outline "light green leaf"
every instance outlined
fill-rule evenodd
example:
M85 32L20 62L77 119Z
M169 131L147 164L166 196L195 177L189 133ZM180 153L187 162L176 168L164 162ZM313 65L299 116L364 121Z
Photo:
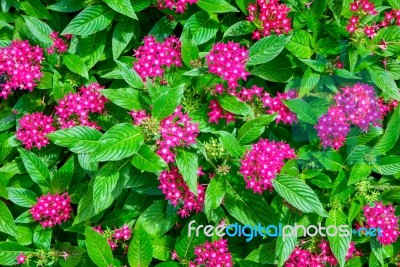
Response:
M67 161L55 174L52 180L51 181L51 186L54 192L60 193L67 189L72 179L74 171L74 156L71 156Z
M286 175L281 175L277 178L272 180L274 188L280 196L281 196L294 207L305 213L315 213L323 217L327 217L327 214L322 205L318 197L312 189L304 182L295 177L290 176Z
M87 251L90 258L97 266L102 267L108 267L113 265L113 256L112 251L109 245L104 237L89 227L86 227L85 232L85 238Z
M385 99L393 99L400 100L400 93L395 81L394 81L393 77L389 72L378 66L372 65L374 66L371 66L367 67L368 72L370 75L372 80L383 92Z
M51 176L50 178L50 173L47 167L43 162L37 155L32 152L19 148L18 150L22 159L25 168L33 181L37 184L46 187L51 187L50 182Z
M198 192L198 174L197 174L199 166L198 162L198 158L196 154L185 149L181 148L179 148L176 157L176 163L178 167L180 173L182 174L183 178L187 185L190 190L197 196Z
M302 121L307 123L314 124L313 125L317 123L317 118L310 105L302 99L298 98L299 99L292 99L284 101L285 105L293 112L296 113L296 114L300 121Z
M135 25L133 20L129 19L124 19L126 20L120 21L118 22L116 27L113 33L112 42L112 48L113 56L114 60L118 59L119 55L120 56L127 46L132 39L135 34Z
M320 75L312 72L311 68L308 68L303 77L301 81L300 91L299 93L299 97L302 97L306 95L313 89L316 87L320 80Z
M87 79L88 81L89 77L88 70L83 60L78 56L74 54L67 54L63 56L63 61L69 70Z
M184 28L184 32L190 30L194 41L196 45L199 45L205 43L214 37L218 31L219 27L219 23L217 15L212 13L210 14L204 11L200 11L191 16L186 22Z
M198 6L202 9L208 12L217 13L235 12L239 12L236 8L226 2L227 1L221 0L199 0L197 3Z
M253 23L250 22L246 20L244 20L236 23L229 27L225 32L223 37L225 38L228 37L233 36L237 36L246 35L252 33L256 28Z
M141 146L141 148L134 155L131 161L132 165L136 167L138 169L143 171L152 172L159 172L167 168L167 164L165 162L160 156L155 153L151 147L145 144Z
M226 181L221 177L214 177L210 182L207 187L205 195L205 212L206 214L209 219L211 215L213 210L214 210L220 206L225 195Z
M14 222L14 220L11 213L6 204L2 201L0 201L0 215L1 213L0 220L0 232L2 232L12 236L18 236L18 233L17 228Z
M349 233L348 236L340 236L339 234L335 234L328 228L332 226L335 231L344 225L347 225L347 217L341 210L331 209L328 217L326 220L327 233L330 247L332 251L339 263L339 266L344 266L346 261L346 255L349 249L351 238L351 229L348 225L348 229Z
M131 87L140 89L144 87L143 81L142 80L138 74L137 75L136 71L130 68L125 64L121 62L117 61L115 61L118 65L121 72L121 74L123 78L128 84Z
M239 129L237 139L238 140L240 144L247 144L253 141L259 137L260 136L261 136L265 129L268 124L275 120L276 116L277 115L274 114L270 115L262 115L259 117L249 121L243 124L241 128Z
M399 173L400 173L400 158L396 155L390 155L390 156L382 158L379 159L373 167L373 171L382 175L393 175Z
M47 9L55 11L60 12L70 13L78 11L84 8L84 2L83 2L80 0L62 0L58 2L47 7Z
M301 58L311 58L311 57L314 53L312 46L311 39L312 39L311 34L304 30L300 30L295 32L295 33L286 47L289 51L293 53L296 57Z
M21 253L28 251L29 251L29 249L17 243L13 242L0 242L0 265L11 266L15 266L17 263L17 256Z
M219 138L224 147L228 152L232 156L235 158L241 158L243 155L245 151L233 135L229 133L224 131L220 131L219 133L218 131Z
M349 179L348 184L349 185L351 185L356 183L367 177L370 174L372 167L370 166L366 163L362 161L357 163L353 166Z
M95 179L93 189L93 200L94 206L96 213L97 213L109 207L113 202L120 194L122 190L122 188L118 186L119 176L119 164L112 162L108 162L102 167L96 175L94 179Z
M254 114L251 108L246 103L242 102L235 96L228 94L223 95L218 97L218 101L222 108L234 114L246 116L254 117Z
M133 19L138 19L136 15L130 0L103 0L108 6L114 10L119 13L127 16Z
M37 199L37 195L33 192L27 189L19 188L7 188L8 198L10 201L19 206L30 208L34 205L36 204Z
M128 261L130 266L135 267L145 267L149 266L152 259L153 248L149 236L145 230L139 228L135 232L134 236L129 246L128 253Z
M47 24L40 20L34 17L27 16L23 16L27 26L32 33L36 38L39 43L45 47L49 47L52 43L53 42L50 37L49 35L52 33L52 29Z
M250 47L249 54L249 60L246 64L250 66L265 63L270 61L279 55L286 45L290 40L292 36L291 35L285 36L287 35L270 35L272 36L265 37L258 41Z
M95 151L99 147L99 143L97 141L101 138L102 134L97 130L93 128L85 126L77 126L71 128L63 129L53 132L47 135L55 144L60 146L67 147L71 151L75 153L89 153Z
M75 17L71 21L67 26L62 33L62 35L68 34L81 35L89 35L100 31L106 28L112 21L114 17L115 12L106 6L98 5L93 5L95 6L90 6L86 8L82 11Z
M118 124L112 127L101 137L99 141L100 145L90 156L92 161L115 161L129 157L136 153L140 148L144 141L144 137L139 128L131 124L125 123L121 123L123 124Z
M387 153L396 143L399 138L400 132L400 109L398 106L393 112L393 114L389 121L386 129L384 134L378 141L373 148L371 152L372 155L383 155Z
M141 93L137 90L129 88L123 88L121 89L105 89L101 90L101 94L103 95L112 102L117 105L130 111L134 109L135 111L143 109L140 94Z
M78 45L79 49L79 53L81 57L84 61L87 66L88 69L91 69L100 59L103 54L105 48L106 38L106 33L103 31L101 31L88 36L82 36Z
M162 93L153 101L154 105L152 111L152 116L157 119L161 120L172 114L176 108L180 103L183 96L184 90L184 85L183 85L176 88L167 89L166 91Z
M178 219L177 217L176 210L170 205L166 201L162 200L163 201L158 201L149 206L145 211L141 214L136 223L136 228L142 228L152 236L162 236L167 232L174 226Z

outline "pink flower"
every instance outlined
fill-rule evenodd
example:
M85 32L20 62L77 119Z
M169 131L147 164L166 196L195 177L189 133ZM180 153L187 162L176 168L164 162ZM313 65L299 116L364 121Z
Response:
M287 144L283 142L270 141L266 139L261 139L258 143L254 144L250 150L246 152L240 162L241 164L239 172L243 175L248 188L252 189L255 193L261 193L265 190L272 190L273 188L272 181L280 172L284 164L284 159L292 159L296 157L294 150Z
M174 114L169 116L160 122L160 130L161 138L157 141L158 147L157 154L161 157L168 163L175 161L175 154L173 149L177 147L185 147L190 145L196 143L196 139L199 132L198 124L191 123L192 119L188 115L181 112L182 107L180 106L175 109Z
M320 117L317 124L314 128L319 132L317 133L321 141L323 148L332 147L337 150L344 145L347 136L350 131L350 125L347 121L346 116L342 109L339 107L334 106L328 109L328 113Z
M114 241L110 239L107 240L107 241L111 249L114 250L119 247L117 243Z
M101 128L94 122L90 121L89 117L91 113L95 113L102 114L105 108L105 103L109 101L103 96L101 95L99 90L105 88L96 83L92 83L87 86L88 87L82 86L78 93L70 93L60 100L58 106L55 107L56 112L55 113L58 117L58 122L61 128L69 128L75 126L87 126L99 129Z
M144 110L136 110L138 111L133 110L129 113L132 117L134 122L134 125L139 126L143 124L143 122L145 119L150 117L150 115L146 114L146 111Z
M228 248L227 240L221 239L220 240L209 242L208 241L204 244L195 247L194 254L196 255L195 262L189 262L189 266L196 266L219 267L230 267L234 265L232 256Z
M211 100L210 103L209 107L208 107L210 110L211 111L206 114L209 116L209 122L213 122L218 124L220 119L226 119L227 124L236 120L235 115L227 111L226 111L222 108L217 100Z
M292 124L297 121L297 117L295 113L291 112L289 108L286 107L282 101L282 100L286 100L293 99L297 97L297 92L293 90L284 93L280 93L278 92L276 97L271 97L268 93L264 93L264 95L262 99L264 106L265 107L269 107L268 113L272 114L274 113L278 113L276 120L278 124L281 121L288 124Z
M47 116L39 112L28 114L24 115L19 121L19 127L16 133L16 138L24 144L25 148L30 150L31 148L36 147L39 149L49 144L49 139L45 136L57 129L53 126L54 121L51 116Z
M378 14L378 13L375 7L374 3L371 2L367 0L354 0L350 5L350 9L352 12L356 12L363 11L371 15L375 15Z
M367 229L370 228L380 228L382 232L382 236L378 236L377 238L380 243L384 245L388 245L394 243L398 238L400 234L398 226L398 218L394 212L394 207L391 205L384 206L382 202L377 202L372 205L368 204L363 209L366 220L366 225Z
M161 173L159 178L160 184L159 188L160 188L168 201L175 207L180 206L178 213L183 218L189 215L191 211L196 211L196 213L202 211L204 205L205 195L205 189L202 185L198 185L198 194L197 196L192 192L189 189L181 174L179 172L178 168L174 167L171 167L170 171L165 170Z
M135 57L138 61L134 63L134 69L145 82L147 77L151 78L156 77L162 77L165 71L164 68L174 66L182 66L181 51L181 43L179 39L174 37L169 37L163 42L157 42L153 36L145 36L144 39L144 45L139 47L135 52Z
M376 126L380 126L385 114L383 111L384 106L381 100L379 100L373 87L366 84L358 83L351 87L347 86L341 89L342 91L336 94L335 99L335 105L341 108L345 115L346 120L350 123L355 125L361 128L364 132L368 131L370 124Z
M229 42L227 44L223 43L218 43L214 44L208 55L205 56L207 64L209 68L209 72L217 75L224 80L228 82L229 88L236 88L238 85L238 80L241 78L245 80L250 73L246 71L246 64L249 57L249 53L247 49L243 47L241 47L239 43Z
M264 89L255 85L250 88L242 88L242 89L238 94L238 98L243 101L246 102L250 102L254 100L255 99L261 99L262 97L262 93Z
M127 225L125 225L118 229L115 229L114 231L113 238L116 240L125 240L125 241L131 238L132 236L132 232L131 228Z
M28 41L23 41L17 40L12 42L10 46L4 48L0 48L0 97L5 99L11 94L12 90L25 90L32 91L36 84L44 74L41 71L41 62L43 59L43 51L41 47L29 45Z
M273 32L279 35L285 33L285 34L289 33L292 29L291 24L291 18L288 17L288 13L290 12L290 8L284 4L280 4L280 0L271 0L267 1L263 0L257 0L256 4L249 4L248 9L250 15L246 18L251 22L255 21L260 28L253 32L253 39L259 39L263 36L269 36Z
M101 226L99 225L95 227L92 227L93 230L100 234L103 234L104 232L101 228Z
M17 257L17 263L18 265L23 264L24 264L27 258L27 256L26 256L22 253L20 253Z
M50 48L47 49L48 54L54 54L52 53L62 54L66 52L67 52L69 45L67 41L59 37L59 36L58 32L52 32L50 35L50 36L53 41L53 43ZM68 35L64 37L67 39L69 39L73 36Z
M72 208L70 202L70 197L67 193L61 194L51 194L49 193L38 198L36 203L29 211L34 219L35 221L39 221L43 228L51 228L58 224L62 225L61 224L71 218L70 212L71 214Z
M174 10L178 13L184 13L187 8L187 4L194 4L198 2L198 0L157 0L158 4L157 7L160 9L165 9L167 8L174 11Z

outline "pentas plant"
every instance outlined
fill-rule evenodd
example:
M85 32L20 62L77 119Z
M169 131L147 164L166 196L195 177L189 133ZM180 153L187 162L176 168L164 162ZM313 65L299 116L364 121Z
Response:
M93 0L87 1L53 0L16 1L8 0L1 3L0 66L0 266L95 266L216 267L247 266L361 267L400 266L399 212L400 144L399 70L400 40L400 4L394 0L311 1L275 0Z

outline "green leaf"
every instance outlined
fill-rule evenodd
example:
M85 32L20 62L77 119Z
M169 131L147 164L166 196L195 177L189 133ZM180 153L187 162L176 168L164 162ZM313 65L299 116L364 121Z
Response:
M102 267L108 267L113 265L113 256L112 251L109 245L104 237L89 227L85 227L85 238L87 251L90 258L97 266Z
M51 187L55 192L60 193L64 191L68 188L73 176L74 170L74 156L71 156L67 161L55 174L52 180L51 181Z
M136 153L140 148L144 141L144 137L139 128L131 124L125 123L121 123L123 124L118 124L112 127L101 137L99 141L100 145L90 156L92 161L115 161L129 157Z
M305 213L315 213L323 217L327 217L327 214L322 205L318 197L312 189L304 182L295 177L290 176L286 175L281 175L277 178L272 180L273 185L278 194L283 197L286 201L296 208Z
M33 233L33 242L36 247L46 249L50 249L52 234L52 230L51 228L47 228L45 229L41 226L37 226Z
M50 173L47 167L43 162L37 155L32 152L19 148L18 150L19 152L25 168L33 181L37 184L46 187L51 187L50 182L51 176L50 178Z
M95 179L93 189L93 200L94 206L96 213L100 212L110 206L116 198L121 192L121 188L118 188L119 174L119 164L112 162L108 162L102 167L96 175L94 179Z
M20 5L27 15L34 17L38 19L49 19L50 15L45 6L40 0L31 0L29 1L19 2Z
M189 237L188 232L189 234L188 228L190 221L184 226L180 234L180 235L177 239L175 245L175 250L178 256L182 261L182 259L186 260L191 259L195 257L194 252L195 247L202 244L206 241L206 236L201 234L198 236L192 231ZM203 213L199 213L191 218L191 221L196 221L196 224L193 226L200 225L206 225L207 221Z
M346 255L349 249L351 238L351 229L352 228L348 227L349 235L347 236L340 236L338 233L334 234L327 228L332 226L335 230L340 229L340 226L347 225L347 217L341 210L331 209L328 217L326 220L327 233L330 247L332 251L339 263L339 266L344 266L346 261Z
M17 228L14 222L12 215L7 206L3 201L0 201L0 215L1 213L0 220L0 232L2 232L12 236L18 236L18 233Z
M177 25L177 21L176 20L172 20L166 16L164 16L155 24L151 30L148 35L150 35L155 37L157 41L162 41L166 38L172 34Z
M384 134L378 141L373 148L371 152L372 155L383 155L391 149L396 143L399 138L400 132L400 109L398 106L393 112L393 114L389 121L386 129Z
M242 148L240 144L233 135L229 133L224 131L220 131L219 133L218 131L219 138L224 147L228 152L229 154L235 158L241 158L243 155L245 151L244 148Z
M276 243L274 242L269 242L271 243L262 244L256 249L251 252L245 259L246 260L263 264L274 264L275 262L276 247Z
M156 259L163 261L166 261L171 260L171 255L174 248L175 243L175 239L170 236L166 235L161 237L156 237L151 240L153 250L153 254L152 256Z
M95 6L90 6L86 8L82 11L75 17L71 21L67 26L62 33L62 35L68 34L81 35L89 35L100 31L106 28L112 21L115 15L114 11L105 6L99 5L93 5Z
M296 114L300 121L302 121L307 123L314 124L313 125L317 123L317 118L310 105L302 99L298 98L299 99L292 99L284 101L285 105L293 112L296 113Z
M353 167L349 178L348 185L351 185L356 183L367 177L370 174L372 167L370 166L366 163L362 161L357 163L353 166Z
M142 80L138 74L137 75L136 71L130 68L125 64L121 62L117 61L115 61L118 65L121 72L121 74L123 78L128 84L131 87L140 89L144 87L143 81Z
M400 2L399 2L396 0L388 0L389 3L393 9L400 9Z
M344 167L342 158L340 154L334 151L325 151L321 152L318 152L313 154L326 169L330 171L334 171L334 172L338 171Z
M396 155L390 155L390 156L382 158L379 159L373 167L373 171L378 173L382 175L393 175L399 173L400 173L400 158Z
M84 3L80 0L62 0L58 2L47 7L47 9L60 12L70 13L78 11L84 8Z
M139 91L134 89L128 88L123 88L121 89L105 89L101 90L102 95L103 95L112 102L117 105L130 111L134 109L135 110L139 110L143 109Z
M374 66L371 66L367 67L368 72L370 75L372 80L383 92L385 99L393 99L400 100L400 93L395 81L394 81L393 77L389 72L378 66L372 65Z
M181 37L181 49L182 59L186 66L191 67L193 62L199 58L199 51L198 47L195 43L190 32L190 30L186 30Z
M240 21L234 24L227 29L224 34L223 38L234 36L240 36L249 34L253 32L256 28L253 23L250 22L246 20L242 21Z
M168 201L161 200L163 201L158 201L149 206L145 211L141 214L136 223L136 228L142 228L152 236L162 236L167 232L174 226L177 221L177 217L176 210L172 208L173 207L166 202Z
M83 60L78 56L74 54L67 54L63 56L63 61L66 66L70 71L79 75L87 79L88 81L89 77L88 70Z
M314 53L311 42L312 38L310 34L307 31L301 30L297 31L296 31L290 41L285 47L297 57L300 58L311 58L311 57Z
M52 33L52 29L45 23L38 19L34 17L27 16L23 16L25 22L27 26L32 33L40 44L45 47L50 47L53 42L49 35Z
M246 116L254 117L254 115L252 109L246 103L242 102L235 96L228 94L223 95L218 97L218 101L222 108L234 114Z
M183 178L187 185L190 190L196 195L198 194L198 174L197 174L199 166L198 162L198 158L196 154L185 149L179 148L176 157L176 163L180 173L182 174Z
M232 215L239 222L244 225L258 225L259 223L262 225L269 225L273 223L270 213L269 207L267 203L263 197L259 194L255 194L251 191L246 189L244 190L241 188L236 188L234 185L227 181L226 184L226 191L224 201L224 206L231 216Z
M86 251L86 250L80 247L72 246L68 243L62 243L58 249L59 249L66 252L69 256L65 259L62 257L58 259L58 263L63 267L74 267L78 265L81 261L82 256Z
M262 135L267 125L271 123L271 122L275 120L276 116L277 115L274 114L270 115L262 115L259 117L249 121L243 124L241 128L239 129L237 139L240 144L247 144L253 141Z
M299 97L303 97L309 93L310 91L316 87L320 80L320 75L312 72L311 68L308 68L303 77L301 81L300 91L299 93Z
M113 33L112 42L112 48L113 56L114 60L118 59L119 55L120 56L127 46L132 39L135 34L135 32L134 21L130 19L126 19L118 22L115 29Z
M218 31L219 27L219 23L218 18L216 14L210 14L204 11L200 11L191 16L186 22L184 28L184 32L190 30L194 41L196 45L199 45L205 43L214 37Z
M27 189L19 188L7 188L8 198L10 201L19 206L30 208L34 205L36 204L37 199L37 195L33 192Z
M294 74L294 69L298 66L292 66L292 64L286 56L279 56L267 63L257 66L249 72L252 74L268 81L284 83L290 80Z
M85 62L86 64L88 69L91 69L100 59L103 54L105 48L106 38L106 34L103 30L102 32L98 32L91 35L82 37L80 40L79 45L79 54Z
M221 0L199 0L197 3L198 6L202 9L208 12L213 13L218 13L235 12L239 12L236 8L226 2L227 1Z
M71 128L63 129L53 132L47 135L50 139L52 141L57 145L61 146L66 147L71 151L75 153L89 153L95 151L99 147L99 143L97 141L101 138L102 134L97 130L91 127L83 126L76 126Z
M183 85L176 88L169 89L162 93L153 101L154 105L152 109L152 116L157 119L161 120L172 114L176 108L180 103L183 96L184 90L184 85Z
M291 39L291 35L285 36L287 35L270 35L272 36L265 37L258 41L250 47L249 54L249 59L247 63L248 66L255 65L265 63L270 61L279 55Z
M220 206L225 195L226 181L221 177L214 177L210 182L207 187L205 195L205 212L208 218L210 218L213 210L214 210Z
M96 212L93 203L94 203L93 198L93 184L94 183L90 184L86 193L84 193L78 204L77 213L77 215L74 220L73 225L75 225L85 221L91 218L96 215Z
M400 30L398 26L392 25L394 26L390 26L383 28L376 33L378 34L374 37L373 42L374 45L378 45L383 41L387 42L387 47L385 51L387 53L391 53L397 56L400 52Z
M143 171L152 172L159 172L167 168L168 167L164 160L158 155L157 155L149 145L144 144L141 147L134 155L131 161L132 165L136 167L138 169Z
M146 231L142 229L137 229L133 238L129 246L128 255L128 261L130 266L135 267L145 267L150 265L152 258L153 248L149 237Z
M18 264L17 263L17 259L16 259L19 254L24 252L29 251L29 249L17 243L13 242L0 242L0 265L10 266Z
M103 0L108 6L114 10L119 13L127 16L133 19L138 19L136 15L130 0Z

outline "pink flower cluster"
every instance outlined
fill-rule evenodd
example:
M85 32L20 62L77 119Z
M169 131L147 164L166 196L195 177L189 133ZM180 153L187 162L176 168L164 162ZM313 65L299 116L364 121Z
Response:
M62 225L61 224L71 218L71 214L70 214L72 210L70 197L67 193L61 194L50 194L43 195L37 199L37 202L29 211L35 221L39 221L43 228L51 228L58 224Z
M255 85L254 85L250 88L245 88L243 87L241 91L237 94L238 98L242 100L242 101L249 102L254 100L254 98L261 99L262 97L262 93L264 89ZM265 94L267 94L266 92Z
M47 116L39 112L28 114L24 115L19 121L19 127L16 133L16 138L21 141L24 145L26 149L30 150L31 148L36 147L39 149L49 144L49 139L45 136L57 129L53 126L54 121L51 116Z
M238 85L238 80L241 78L245 80L250 73L246 71L246 64L249 58L249 51L245 47L241 47L239 43L231 42L226 43L218 43L214 44L208 55L205 56L206 62L209 68L209 72L217 75L224 80L228 82L229 88L236 88Z
M354 33L359 29L363 30L368 37L373 38L378 30L393 24L400 25L400 10L392 10L388 12L385 12L384 19L380 23L371 25L361 25L362 18L360 18L366 14L371 15L375 15L379 14L375 7L374 3L367 0L356 0L350 4L350 10L355 13L350 19L346 29L350 33Z
M325 147L333 147L334 149L338 149L344 145L347 135L350 131L351 124L360 127L362 131L366 132L371 124L375 126L380 126L381 121L391 108L389 105L385 105L382 100L378 98L373 87L366 84L362 84L358 83L351 87L347 86L341 89L343 92L338 92L334 98L335 100L335 104L329 108L328 113L319 118L318 123L315 127L321 140L321 144Z
M159 9L165 9L167 8L171 10L175 10L178 13L184 13L187 8L187 4L194 4L198 2L198 0L157 0L158 4L159 5L157 5Z
M400 234L398 224L399 218L395 215L394 211L394 207L391 205L384 206L382 202L377 202L372 205L366 205L363 209L366 220L366 228L377 228L379 227L382 231L382 236L377 237L378 241L384 245L388 245L394 243L398 238Z
M280 4L280 0L271 0L267 1L263 0L257 0L256 4L249 4L248 8L249 16L247 17L248 21L257 23L255 25L260 25L258 29L253 32L253 39L259 39L263 36L269 36L273 32L279 35L284 33L288 33L292 30L291 23L291 18L287 17L291 9L285 4Z
M189 267L205 266L210 267L229 267L234 266L232 256L228 248L227 240L222 239L211 242L207 242L204 244L197 246L194 251L196 257L194 261L189 263Z
M297 121L297 117L295 113L293 113L290 109L286 107L282 100L287 100L296 98L298 95L296 91L294 90L290 90L290 91L283 93L278 92L276 97L272 98L268 93L264 93L264 95L262 99L264 106L269 108L268 113L272 114L277 112L277 116L276 120L278 124L281 121L288 124L292 124Z
M104 112L105 104L108 100L103 96L101 95L99 90L103 88L97 83L90 83L87 87L83 86L80 88L79 92L75 93L70 93L63 98L59 101L58 106L55 107L56 111L55 113L58 117L58 122L61 128L69 128L75 126L87 126L99 129L101 128L94 122L90 121L90 113L96 113L101 114Z
M169 37L163 42L157 42L153 36L145 36L144 39L144 45L139 47L135 52L134 56L135 56L137 60L134 64L134 69L145 82L147 77L161 77L164 73L164 68L174 66L182 66L181 51L181 43L179 39L174 37Z
M285 264L285 267L323 267L327 265L330 266L337 266L338 262L330 248L328 242L322 239L321 242L318 246L321 252L317 253L313 253L306 249L302 249L296 246L294 250ZM346 261L356 256L360 256L361 254L355 247L355 243L351 242L348 252L346 256Z
M180 106L175 109L175 113L171 115L161 121L160 126L160 130L161 138L157 141L158 147L157 154L163 158L167 163L174 162L175 160L175 154L173 149L177 147L185 147L190 145L196 143L196 139L199 132L198 125L191 122L192 120L188 115L181 112L182 107Z
M114 250L118 247L119 247L118 242L123 242L129 240L132 236L132 229L127 225L123 225L122 227L114 229L111 237L107 239L107 241L111 249ZM100 225L96 227L91 228L100 234L104 234L104 231L102 230Z
M160 184L159 188L161 189L163 193L173 206L177 207L179 205L183 204L177 213L183 218L189 215L192 210L196 211L196 213L202 211L204 205L205 195L205 189L202 185L198 184L198 194L197 196L191 191L189 189L181 174L179 172L178 168L172 166L169 171L165 170L161 173L159 178ZM198 174L203 175L200 169Z
M37 46L32 46L26 41L21 41L17 40L12 42L10 46L4 48L0 48L0 97L5 99L11 94L12 90L27 90L32 91L36 84L44 74L41 71L41 62L43 59L43 49Z
M58 32L52 32L50 35L50 37L53 41L53 43L50 48L47 49L48 54L54 54L52 53L62 54L66 52L67 52L69 45L67 41L65 41L68 40L72 38L72 35L69 34L64 36L65 38L66 40L65 40L59 36Z
M235 115L227 111L226 111L222 108L217 100L212 100L211 99L210 104L208 107L210 111L209 113L208 111L209 121L210 122L214 122L218 124L220 119L226 119L226 122L229 123L235 121Z
M142 125L144 120L150 117L150 115L146 114L146 111L144 110L132 110L129 114L131 115L134 123L134 125L138 126Z
M265 190L273 190L272 179L276 178L277 174L279 174L284 164L284 159L292 159L296 157L295 152L288 144L281 142L270 141L266 139L261 139L258 143L254 144L250 150L246 152L240 162L241 164L239 172L243 175L248 188L252 189L255 193L261 193Z

